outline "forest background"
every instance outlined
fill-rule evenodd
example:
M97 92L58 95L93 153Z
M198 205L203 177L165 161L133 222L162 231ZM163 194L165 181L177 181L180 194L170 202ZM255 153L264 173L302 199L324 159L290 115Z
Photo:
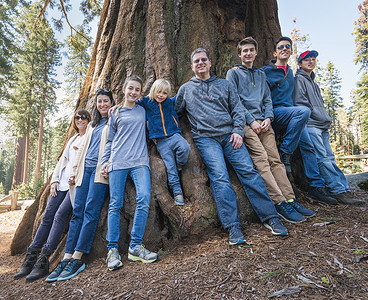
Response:
M79 93L82 87L88 67L99 18L104 0L61 1L51 0L41 1L3 0L0 6L0 112L1 116L0 129L0 194L7 194L11 189L18 188L22 191L22 197L34 198L52 173L57 158L61 151ZM283 34L292 37L294 44L294 54L290 62L295 70L295 60L300 53L308 49L316 49L320 54L318 63L317 78L323 93L326 107L332 119L331 142L341 168L348 173L363 172L362 166L338 159L347 155L366 154L368 137L368 1L349 1L348 8L343 4L347 1L309 1L307 6L304 1L278 0L279 18ZM340 6L335 3L342 2Z

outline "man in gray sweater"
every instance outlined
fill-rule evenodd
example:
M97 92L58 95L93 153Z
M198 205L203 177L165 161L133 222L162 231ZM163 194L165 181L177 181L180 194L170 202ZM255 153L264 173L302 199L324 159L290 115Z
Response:
M316 59L318 52L314 50L303 52L298 59L298 64L300 68L297 71L295 76L293 98L296 106L305 106L311 109L311 114L307 124L307 129L311 140L315 149L319 168L322 176L333 197L339 202L343 204L361 205L366 202L354 198L354 195L349 191L349 187L345 176L336 164L334 155L329 142L330 136L329 131L331 120L324 106L324 102L318 85L314 82L315 76L313 71L316 65Z
M266 74L261 70L256 68L253 64L256 58L258 49L258 42L250 36L238 42L238 56L240 57L242 64L237 64L235 68L228 70L226 79L233 83L239 94L241 102L244 107L246 123L244 129L244 142L254 163L255 167L265 182L269 195L274 202L279 215L289 222L296 223L305 221L305 217L315 216L315 212L302 206L296 199L290 182L287 176L284 164L281 161L276 144L274 132L271 125L273 118L273 113L271 93L267 83Z
M262 223L276 235L287 235L288 231L281 223L274 205L267 192L264 182L253 166L252 161L243 143L244 110L237 93L230 82L210 74L211 63L208 51L202 48L198 48L191 53L191 67L195 75L187 82L180 87L175 104L175 108L178 113L186 112L191 126L192 136L200 155L205 163L210 180L211 190L216 203L218 214L223 227L229 231L229 244L239 244L245 242L238 216L236 197L230 181L225 159L232 165L242 185L253 208Z

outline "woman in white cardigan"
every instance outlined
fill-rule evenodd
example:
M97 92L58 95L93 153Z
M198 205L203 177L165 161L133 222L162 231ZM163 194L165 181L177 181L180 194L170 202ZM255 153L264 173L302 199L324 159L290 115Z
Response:
M75 204L73 210L73 215L69 225L68 235L63 259L45 281L49 282L66 280L75 276L85 268L85 265L81 258L84 253L89 253L91 248L103 204L108 191L108 179L103 177L100 173L101 166L100 160L106 144L108 111L115 104L110 90L100 89L96 91L95 106L93 113L93 121L88 125L84 141L78 152L69 181L69 185L75 185L76 189Z
M49 257L56 248L58 244L68 218L72 210L72 206L74 201L75 191L75 187L69 187L68 180L70 176L77 152L81 145L85 136L86 129L88 124L91 120L90 114L85 109L78 109L74 115L73 122L73 128L78 134L73 136L68 142L55 168L51 181L50 195L45 212L40 225L34 238L27 250L27 254L20 271L13 278L18 279L27 275L26 280L31 281L38 279L48 274L49 270Z

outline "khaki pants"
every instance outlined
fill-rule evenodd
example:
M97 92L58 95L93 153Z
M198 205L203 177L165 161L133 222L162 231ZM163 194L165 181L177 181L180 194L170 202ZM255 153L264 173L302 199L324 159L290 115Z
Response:
M245 133L244 138L244 142L254 163L256 169L263 179L270 197L276 204L281 203L282 201L291 199L295 197L291 184L287 177L285 168L280 159L275 140L275 135L271 126L266 132L262 132L258 135L253 131L249 125L245 125L244 130ZM260 123L262 121L256 120Z

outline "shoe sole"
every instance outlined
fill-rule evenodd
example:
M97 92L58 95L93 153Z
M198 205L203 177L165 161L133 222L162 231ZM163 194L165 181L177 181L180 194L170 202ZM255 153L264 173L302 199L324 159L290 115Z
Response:
M111 271L112 271L116 270L123 266L123 264L120 260L119 262L116 266L110 267L107 268Z
M269 224L265 223L263 224L267 229L271 230L271 231L273 235L282 236L288 236L288 232L287 231L283 231L280 233L275 232L271 226Z
M50 279L48 278L45 279L46 282L54 282L58 280L59 276L58 277Z
M184 202L182 202L174 201L175 205L182 206L184 206Z
M78 274L85 269L85 264L83 264L76 272L66 277L61 277L59 276L57 280L58 281L62 281L70 279L74 277Z
M40 279L48 275L46 274L44 275L43 275L39 277L30 279L26 278L26 282L29 283Z
M320 203L326 204L329 205L337 205L338 203L338 201L336 199L332 198L333 199L336 201L332 202L334 201L328 202L324 201L316 198L308 194L307 196L315 202Z
M151 263L156 261L158 259L156 258L151 260L147 260L143 259L138 256L134 256L134 255L128 253L128 260L130 261L137 262L135 261L140 261L144 263Z
M284 216L281 214L279 213L277 214L285 220L291 223L298 224L296 223L301 223L307 220L304 218L304 219L300 221L296 221L288 219Z
M229 244L232 245L236 245L245 244L246 242L247 241L243 239L239 239L237 242L233 242L229 241Z

